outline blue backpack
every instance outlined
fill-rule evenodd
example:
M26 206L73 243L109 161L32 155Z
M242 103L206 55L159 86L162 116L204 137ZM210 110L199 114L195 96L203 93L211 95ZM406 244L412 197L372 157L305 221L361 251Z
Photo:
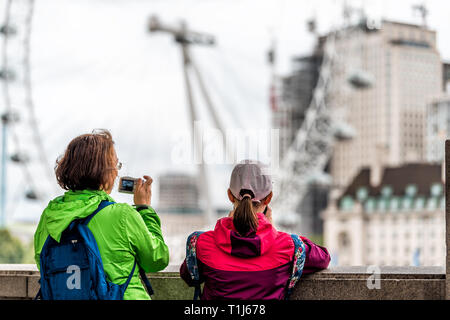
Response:
M194 285L194 300L198 299L201 293L201 287L200 276L198 268L196 252L196 244L199 237L203 232L199 231L194 232L188 237L186 245L186 264L192 281ZM286 294L285 299L288 300L296 283L297 283L302 274L306 255L305 250L305 245L299 236L295 234L291 234L291 237L294 243L294 255L293 264L290 276L286 286Z
M96 240L87 226L90 221L99 211L114 202L102 201L94 212L86 218L73 220L62 234L59 244L49 235L42 249L40 256L40 289L35 299L52 300L122 300L126 289L134 273L137 263L136 259L132 270L125 283L120 285L108 281L104 270L102 261ZM138 266L140 274L150 296L154 293L144 271Z

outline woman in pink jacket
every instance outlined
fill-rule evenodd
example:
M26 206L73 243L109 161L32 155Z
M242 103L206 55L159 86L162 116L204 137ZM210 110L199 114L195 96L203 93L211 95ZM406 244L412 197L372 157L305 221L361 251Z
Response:
M202 233L198 238L196 244L196 252L198 268L200 276L200 282L204 282L203 292L200 298L206 300L241 299L250 300L273 299L285 299L287 284L292 269L294 252L294 244L290 234L276 230L272 224L272 212L268 206L272 197L272 182L266 166L259 162L247 160L235 166L231 176L228 196L234 207L229 216L218 220L214 230ZM329 267L330 256L326 248L317 245L305 237L300 237L305 245L305 257L303 275ZM194 285L189 273L185 259L180 269L180 275L189 286Z

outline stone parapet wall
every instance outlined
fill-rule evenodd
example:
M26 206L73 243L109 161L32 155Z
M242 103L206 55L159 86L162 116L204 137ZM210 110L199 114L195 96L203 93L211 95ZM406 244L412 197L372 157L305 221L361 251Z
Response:
M445 268L437 267L382 267L378 268L361 266L363 267L341 267L328 269L314 274L303 276L292 293L291 300L333 300L337 299L348 300L436 300L445 299ZM34 298L39 288L39 273L35 265L0 265L0 299L10 299L21 300ZM155 292L153 299L160 300L191 300L193 296L193 288L189 288L179 276L178 271L178 266L170 266L161 272L148 274Z

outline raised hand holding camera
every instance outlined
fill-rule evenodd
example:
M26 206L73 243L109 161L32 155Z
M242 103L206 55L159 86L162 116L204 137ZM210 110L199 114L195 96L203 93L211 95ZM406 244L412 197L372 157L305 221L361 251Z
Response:
M146 205L150 206L151 204L151 197L152 193L151 191L151 187L153 180L150 176L143 175L144 179L146 180L144 181L140 178L135 181L134 196L134 204L138 206L139 205Z
M151 186L153 179L149 176L144 175L145 182L140 178L135 178L126 176L120 178L118 192L125 193L134 194L134 201L135 205L146 205L151 206Z

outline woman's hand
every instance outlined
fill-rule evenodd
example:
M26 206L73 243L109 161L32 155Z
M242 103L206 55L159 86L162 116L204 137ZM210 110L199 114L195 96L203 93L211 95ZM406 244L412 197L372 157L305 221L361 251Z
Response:
M141 205L145 205L150 206L151 204L151 185L153 181L153 179L149 176L144 175L143 177L145 178L145 182L141 179L140 178L136 181L136 185L134 193L134 204L137 206Z

